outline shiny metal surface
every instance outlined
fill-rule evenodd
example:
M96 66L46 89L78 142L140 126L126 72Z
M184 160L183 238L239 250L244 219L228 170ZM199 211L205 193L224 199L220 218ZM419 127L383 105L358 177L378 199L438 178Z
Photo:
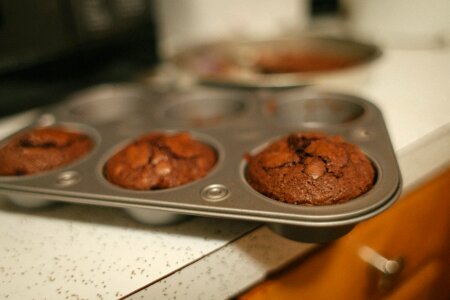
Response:
M28 195L31 202L35 199L120 207L128 209L134 216L139 208L146 212L137 219L151 223L169 224L172 218L178 222L178 214L238 219L269 223L279 234L301 241L315 241L310 232L322 231L320 241L333 240L350 230L354 225L387 209L399 195L401 187L401 178L396 159L381 113L372 103L358 97L310 89L296 89L285 91L268 91L262 92L224 89L198 88L183 92L159 93L139 85L103 85L78 94L57 106L48 108L43 114L47 117L52 114L55 124L71 125L93 136L97 146L87 157L71 165L34 176L11 177L0 177L0 194L17 199ZM369 192L347 203L320 207L311 207L286 204L267 198L251 188L245 178L246 163L245 155L259 150L270 141L294 131L304 130L338 134L348 141L358 145L372 161L377 173L376 183ZM218 152L218 162L208 176L185 185L165 190L145 191L128 190L112 185L103 177L103 167L108 158L132 140L149 131L189 131L194 138L212 146ZM88 105L87 114L73 113L73 108ZM122 100L121 107L132 106L132 110L113 107ZM89 105L96 102L103 101L103 105ZM186 109L190 106L204 109ZM156 209L158 216L152 214Z

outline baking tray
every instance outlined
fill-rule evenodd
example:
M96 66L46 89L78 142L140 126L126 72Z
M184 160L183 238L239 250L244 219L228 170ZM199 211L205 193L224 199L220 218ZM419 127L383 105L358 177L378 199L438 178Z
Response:
M369 68L374 61L381 56L382 52L376 45L346 38L315 36L304 36L302 37L255 41L225 41L199 45L181 52L171 57L169 61L186 77L192 77L204 84L232 87L267 88L278 88L297 87L322 84L327 86L352 87L364 81L367 77ZM263 55L277 57L277 55L286 56L284 59L294 58L296 54L309 56L309 58L304 58L303 63L309 63L309 68L299 71L271 72L267 73L260 68L259 60ZM323 66L318 69L314 70L314 64L321 64L321 57L325 59L330 58L348 61L345 65L328 69ZM308 62L308 59L313 59L314 63Z
M47 108L34 123L24 130L37 126L62 125L77 129L90 135L96 144L93 151L85 157L70 165L40 174L27 176L0 176L0 193L19 205L30 207L42 207L54 201L121 207L139 221L155 225L170 224L181 220L189 215L247 220L267 223L275 232L292 239L307 242L326 242L337 238L351 230L354 225L379 213L391 206L399 195L401 188L401 178L397 162L381 112L374 104L357 96L340 94L314 89L296 89L284 91L253 91L199 87L188 91L160 93L138 84L113 84L94 87L73 95L59 105ZM288 204L270 199L255 191L245 180L246 164L245 155L257 152L269 142L295 131L319 131L331 134L339 134L346 140L359 146L370 159L376 169L377 177L373 188L362 196L342 204L314 207ZM111 156L137 137L152 131L176 132L187 131L196 139L212 146L218 153L218 163L206 177L182 186L163 190L145 191L128 190L114 185L107 181L102 172L104 164Z

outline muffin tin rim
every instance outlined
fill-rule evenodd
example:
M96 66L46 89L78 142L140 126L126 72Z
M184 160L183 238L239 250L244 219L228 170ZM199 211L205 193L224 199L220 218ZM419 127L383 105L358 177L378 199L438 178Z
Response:
M216 217L243 220L271 223L294 226L329 227L350 225L355 224L372 217L392 206L400 194L402 185L400 181L391 196L381 205L366 213L346 218L336 219L317 220L299 219L283 219L267 216L230 213L221 213L213 210L209 211L193 209L188 210L188 215L192 215L208 217ZM153 207L140 202L125 203L118 201L100 199L102 198L95 199L70 195L51 194L34 190L30 191L13 188L9 188L3 189L9 192L9 194L0 193L6 197L21 195L36 197L45 197L43 200L50 202L56 201L61 202L89 204L104 206L108 206L119 207L124 209L133 208L139 208L152 210L163 211L175 214L186 214L186 208L173 206L166 206L158 205Z

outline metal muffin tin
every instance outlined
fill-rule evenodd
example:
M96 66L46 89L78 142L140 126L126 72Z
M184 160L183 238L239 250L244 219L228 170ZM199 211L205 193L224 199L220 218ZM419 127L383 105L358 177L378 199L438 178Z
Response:
M352 229L355 224L374 216L391 206L398 197L401 189L401 178L396 158L380 110L370 102L355 96L338 94L310 89L293 89L282 91L267 91L198 88L182 92L158 93L144 86L131 84L115 84L98 86L75 94L57 106L48 108L38 120L27 129L40 125L60 124L75 128L90 135L96 143L93 151L80 160L62 168L35 175L0 177L0 193L20 205L31 207L44 206L52 201L58 201L119 207L125 208L134 218L146 223L158 225L174 223L190 215L247 220L267 223L274 231L288 238L305 242L325 242L338 238ZM376 183L371 190L359 197L343 204L316 207L302 206L283 203L268 198L255 191L246 181L246 154L257 152L271 141L295 131L319 131L343 136L345 140L358 145L372 161L377 173ZM114 185L106 180L102 171L107 159L137 137L152 131L189 131L194 138L210 145L218 152L218 163L206 177L182 186L163 190L145 191L128 190Z
M328 86L341 86L352 87L366 79L368 68L375 60L381 56L382 51L375 45L347 38L316 36L302 36L304 37L256 41L225 41L196 46L172 56L171 61L183 74L191 76L205 84L233 87L268 88L277 88L296 87L321 84ZM274 55L289 53L315 53L352 60L355 62L348 66L327 70L299 72L264 74L257 68L257 61L262 53L270 53Z

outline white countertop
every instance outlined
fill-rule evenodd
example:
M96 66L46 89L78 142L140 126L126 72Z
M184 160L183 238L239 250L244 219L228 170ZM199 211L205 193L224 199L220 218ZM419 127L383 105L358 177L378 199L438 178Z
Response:
M152 227L139 224L132 220L120 209L75 205L60 205L33 211L29 211L18 208L6 201L0 201L0 299L115 299L142 290L134 294L130 299L155 299L179 297L183 299L217 299L229 297L264 277L267 272L279 267L315 246L289 241L256 224L229 220L194 218L177 225L162 227ZM379 61L375 63L366 84L348 92L357 93L377 104L383 112L399 161L406 188L410 188L450 162L450 48L431 50L386 50ZM9 133L10 129L0 122L0 136Z

